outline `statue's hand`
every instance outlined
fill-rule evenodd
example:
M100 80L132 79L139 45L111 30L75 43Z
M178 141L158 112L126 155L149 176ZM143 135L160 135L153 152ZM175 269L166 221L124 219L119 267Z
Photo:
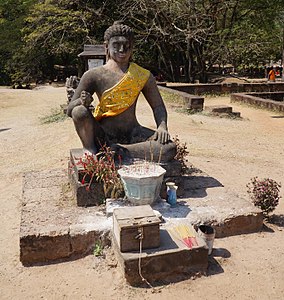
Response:
M82 91L80 97L81 101L83 106L88 107L89 107L93 100L93 98L91 94L86 91Z
M160 142L161 144L165 144L166 143L170 140L170 136L167 130L167 129L164 128L160 126L157 130L154 135L154 140L156 140Z

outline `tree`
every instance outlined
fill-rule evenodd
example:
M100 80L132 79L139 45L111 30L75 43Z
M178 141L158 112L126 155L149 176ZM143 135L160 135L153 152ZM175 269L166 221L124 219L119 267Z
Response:
M10 76L9 69L12 62L12 58L15 53L21 48L22 44L22 35L21 30L24 24L24 20L30 8L34 4L35 0L2 0L0 3L0 41L1 39L0 48L0 84L8 84L10 80Z
M52 78L53 65L56 63L65 66L77 64L77 55L82 49L84 44L101 43L103 39L103 32L115 16L115 12L112 11L114 1L106 0L107 1L59 0L47 0L36 4L30 14L26 19L26 24L23 30L25 46L21 55L21 57L25 56L29 61L26 65L28 65L30 74L34 77L43 74Z
M208 78L207 73L214 64L222 65L228 63L238 66L257 65L266 61L280 59L284 52L283 21L280 13L284 11L284 0L146 0L106 0L102 1L88 0L47 0L43 1L29 0L3 0L0 4L0 36L2 43L0 47L0 61L2 81L4 73L10 75L13 80L22 79L26 76L34 78L53 78L54 64L66 65L77 65L77 55L86 43L102 43L104 30L116 20L120 19L135 29L136 35L136 43L134 57L138 62L155 73L159 72L168 80L193 82L197 79L205 83Z
M273 14L278 3L261 0L216 0L212 1L206 0L172 0L168 1L162 0L126 0L120 10L122 19L128 20L135 29L138 35L139 46L148 43L148 48L152 48L158 56L157 60L169 80L179 80L179 66L186 65L186 80L192 82L196 78L203 82L207 80L207 72L213 64L256 62L258 60L262 60L275 53L272 46L275 41L272 35L274 24Z

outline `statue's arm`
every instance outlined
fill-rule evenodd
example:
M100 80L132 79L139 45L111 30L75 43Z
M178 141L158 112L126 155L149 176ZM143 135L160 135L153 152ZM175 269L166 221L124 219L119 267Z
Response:
M168 132L167 123L167 113L165 105L159 91L157 86L156 81L152 74L150 74L150 76L142 91L143 94L151 107L153 111L155 121L157 126L157 130L155 134L155 139L157 139L160 143L164 144L170 140L170 136Z
M96 88L95 85L95 79L92 73L93 72L87 71L82 77L78 86L76 89L74 94L71 100L68 105L67 110L67 115L71 117L73 108L80 105L83 105L87 107L90 105L93 100L92 96L94 93Z

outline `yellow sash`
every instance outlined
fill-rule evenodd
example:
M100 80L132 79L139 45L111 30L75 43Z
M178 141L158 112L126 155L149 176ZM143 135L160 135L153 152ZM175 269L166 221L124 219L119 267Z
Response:
M109 89L105 91L102 95L99 103L96 107L94 114L94 117L99 121L105 117L115 116L121 113L126 110L134 103L145 84L150 76L150 72L134 63L130 63L130 65L127 72L119 82Z

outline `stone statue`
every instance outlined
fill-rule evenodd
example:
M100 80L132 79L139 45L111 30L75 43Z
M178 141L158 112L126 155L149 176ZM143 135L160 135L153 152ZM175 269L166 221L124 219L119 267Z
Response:
M65 84L67 93L67 103L68 105L71 100L74 95L75 91L79 84L79 78L78 80L77 76L69 76L71 77L67 77L66 80Z
M176 153L176 146L170 139L167 126L167 112L153 76L149 71L139 66L131 61L134 37L132 29L126 25L116 22L106 30L104 37L107 57L107 61L105 65L91 69L84 73L76 90L67 108L67 114L73 119L76 130L80 138L84 148L92 153L96 154L102 145L110 146L112 150L124 157L159 160L166 162L172 160ZM138 123L135 112L137 100L141 91L152 109L154 117L157 127L156 131L150 129L142 126ZM98 96L99 102L95 109L94 113L90 112L89 106L93 100L92 96L95 92Z

